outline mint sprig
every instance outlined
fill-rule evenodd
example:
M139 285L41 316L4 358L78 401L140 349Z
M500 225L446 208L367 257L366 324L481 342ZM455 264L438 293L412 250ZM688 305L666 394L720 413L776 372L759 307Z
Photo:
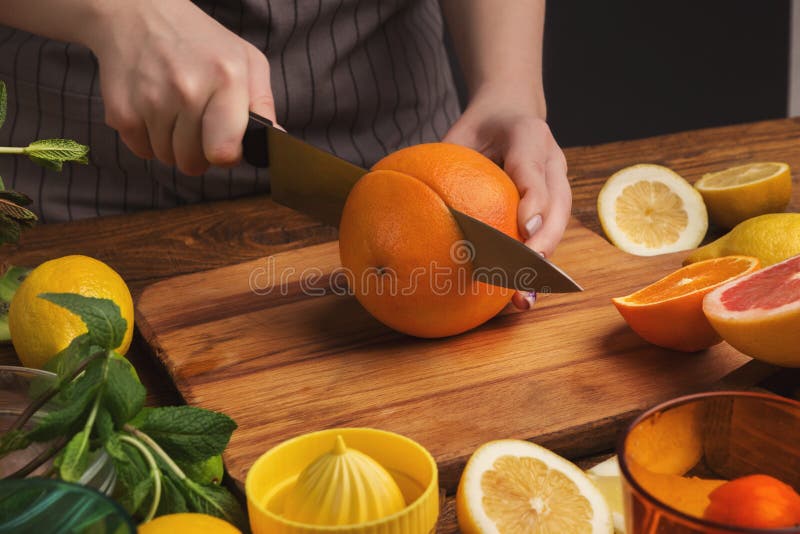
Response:
M69 139L47 139L34 141L23 147L0 147L0 154L25 155L33 162L43 167L57 171L61 171L64 163L71 162L83 164L88 164L88 157L89 147ZM37 220L36 215L25 207L31 203L30 197L18 192L6 190L0 178L0 244L17 242L23 229L33 226ZM0 80L0 128L4 124L7 114L7 103L8 97L7 88L4 82Z
M45 366L57 374L55 382L47 387L32 387L32 404L0 438L0 458L33 442L53 442L52 446L10 477L24 477L52 458L56 475L67 481L79 481L85 472L91 457L102 448L109 455L118 475L114 496L131 515L144 522L158 515L182 512L202 512L222 518L242 528L246 525L242 509L231 493L223 487L200 483L187 476L178 464L206 460L223 452L237 424L224 414L188 406L144 408L145 391L128 361L113 351L121 342L127 327L118 306L110 300L84 297L79 295L47 293L39 296L74 313L85 323L87 330ZM6 512L4 502L0 502L0 515Z

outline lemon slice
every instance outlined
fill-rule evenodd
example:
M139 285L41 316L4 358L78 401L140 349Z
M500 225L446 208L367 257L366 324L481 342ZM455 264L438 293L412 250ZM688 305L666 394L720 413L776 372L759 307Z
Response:
M697 247L705 235L708 225L707 212L701 196L685 179L666 167L649 164L640 164L622 169L610 177L601 190L598 197L598 212L601 224L606 234L613 244L625 251L636 255L647 256L679 251Z
M730 228L747 219L767 213L783 212L791 199L792 191L792 181L790 167L786 163L772 162L758 162L734 167L721 171L707 174L695 183L695 188L701 193L708 209L710 220L723 228Z
M512 440L501 440L487 443L475 451L466 466L459 485L456 501L459 526L464 534L473 534L584 533L612 533L613 529L610 510L603 496L586 474L569 461L544 448L526 441Z
M613 456L587 470L587 475L598 488L608 504L612 514L613 524L615 532L619 534L625 534L626 530L625 525L622 481L617 456Z

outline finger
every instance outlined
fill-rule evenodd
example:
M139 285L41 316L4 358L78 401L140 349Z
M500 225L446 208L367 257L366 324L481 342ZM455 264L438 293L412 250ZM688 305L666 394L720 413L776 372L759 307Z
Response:
M117 130L122 140L135 155L140 158L149 160L154 158L155 154L151 145L145 122L139 118L128 123L124 126L116 127L112 126Z
M138 109L145 122L148 137L155 156L163 163L170 166L174 165L175 160L172 142L174 128L177 118L177 111L180 107L172 95L159 93L154 89L148 89L140 92Z
M542 253L546 256L551 256L561 239L569 222L572 199L570 187L567 176L567 168L565 160L559 150L559 155L548 160L546 167L546 181L549 192L550 204L542 222L540 229L531 237L526 240L526 244L533 249Z
M274 98L271 87L270 67L267 59L259 50L254 47L248 46L248 71L249 109L263 117L270 119L277 127L277 122Z
M209 163L205 156L203 151L201 125L201 110L184 109L178 116L176 121L172 140L176 165L182 173L191 176L199 176L208 168Z
M550 198L546 180L544 140L533 143L528 140L524 143L520 141L513 142L506 157L505 169L515 183L520 194L520 201L518 209L518 225L520 232L524 239L530 239L540 228L549 208Z
M118 85L108 85L104 83L101 86L104 101L105 115L105 123L110 127L116 130L122 140L134 154L143 159L151 159L154 155L147 132L146 124L142 117L136 112L129 100L129 95L125 87Z
M532 309L536 301L536 293L532 291L530 292L524 292L516 291L512 297L512 304L517 308L521 310L527 310Z
M241 144L247 126L249 102L247 88L244 84L230 83L217 90L211 97L205 109L202 119L202 145L205 159L211 164L225 167L236 165L241 158L242 150Z

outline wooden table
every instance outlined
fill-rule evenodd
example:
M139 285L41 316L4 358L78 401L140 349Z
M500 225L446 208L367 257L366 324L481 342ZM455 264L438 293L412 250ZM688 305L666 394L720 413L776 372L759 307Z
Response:
M218 202L59 224L43 225L27 232L19 245L0 248L0 263L34 266L46 260L68 254L84 254L100 259L115 268L127 282L136 298L148 284L177 275L211 269L335 239L336 231L310 218L271 202L268 197L254 197L233 201ZM596 212L596 200L600 187L612 173L627 165L645 162L666 165L693 182L705 173L748 161L783 161L800 170L800 120L786 119L680 133L640 140L565 149L573 191L573 214L587 227L602 235ZM128 354L148 390L148 403L155 405L177 404L183 402L163 368L138 334ZM771 379L771 386L788 392L800 383L800 372L785 371ZM453 499L451 495L446 501L439 532L457 532ZM0 364L20 364L10 346L0 346ZM800 211L800 190L796 179L791 210ZM719 235L712 230L710 237Z

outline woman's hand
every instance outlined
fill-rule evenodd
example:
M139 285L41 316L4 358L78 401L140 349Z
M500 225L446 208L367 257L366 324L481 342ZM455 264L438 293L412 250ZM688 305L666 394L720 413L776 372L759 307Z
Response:
M527 246L547 256L552 254L564 233L571 212L571 191L567 176L567 164L563 153L553 137L545 121L541 118L543 105L531 105L526 100L504 92L487 90L477 92L463 115L453 126L443 141L464 145L479 151L502 166L516 184L521 198L518 211L519 230ZM535 300L535 295L515 293L513 301L519 309L529 309Z
M143 158L155 157L167 165L175 165L186 175L199 175L211 165L228 166L236 164L241 157L241 143L248 120L249 109L275 121L274 103L270 85L270 71L267 59L258 49L225 28L188 0L137 0L105 3L105 8L99 8L98 18L81 41L93 50L99 61L101 88L104 99L107 124L118 131L124 141L134 153Z

